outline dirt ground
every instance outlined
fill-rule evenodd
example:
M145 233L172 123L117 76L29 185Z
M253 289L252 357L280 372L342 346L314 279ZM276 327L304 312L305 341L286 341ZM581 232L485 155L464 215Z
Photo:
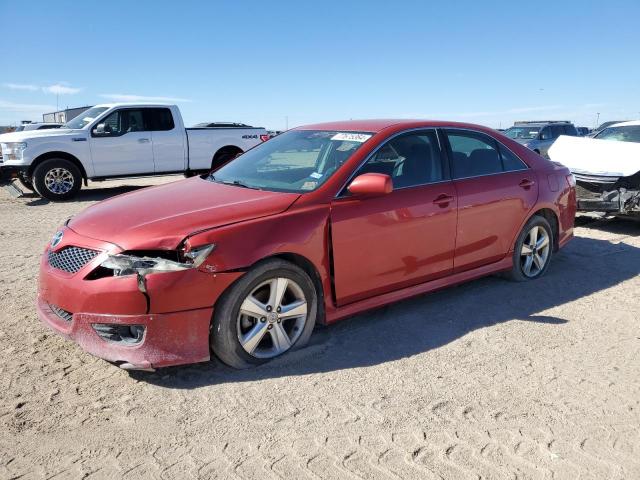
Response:
M140 186L176 178L96 184L73 202L54 204L30 197L15 199L0 189L0 248L6 257L0 266L0 479L195 478L293 479L302 478L445 478L640 479L640 223L580 217L575 240L555 258L546 276L536 282L517 284L493 277L393 305L315 332L309 347L266 366L249 371L234 371L217 362L130 374L89 355L40 324L35 313L37 266L41 252L60 223L92 202Z

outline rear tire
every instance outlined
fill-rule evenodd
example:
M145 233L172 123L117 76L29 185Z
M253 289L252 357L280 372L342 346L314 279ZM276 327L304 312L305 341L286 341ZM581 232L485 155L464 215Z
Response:
M242 153L242 150L223 150L215 155L212 161L211 171L214 171L225 165Z
M259 365L288 352L302 347L306 344L313 331L317 316L319 298L312 280L301 268L289 262L274 258L257 265L249 271L225 292L215 307L211 330L210 344L214 354L224 363L234 368L243 369Z
M544 275L551 261L554 243L553 231L548 221L543 217L535 215L531 218L523 228L518 237L515 243L513 255L513 265L511 271L506 273L506 277L513 281L521 282L536 279Z
M64 159L53 158L43 162L36 167L33 174L33 184L37 193L41 196L52 201L62 201L67 200L75 196L81 187L82 179L82 175L79 169L75 164L68 160Z

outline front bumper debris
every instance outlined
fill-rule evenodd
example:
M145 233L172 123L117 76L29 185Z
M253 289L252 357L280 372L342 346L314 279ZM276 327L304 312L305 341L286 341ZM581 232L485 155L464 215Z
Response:
M640 214L640 174L621 178L575 174L578 210L585 211L624 215L633 215Z
M121 253L120 247L112 244L80 235L68 227L62 227L59 244L53 248L49 246L40 262L37 308L40 320L62 336L72 340L89 353L125 368L146 370L173 365L203 362L210 358L210 328L214 305L219 297L243 272L209 273L195 269L147 275L147 295L139 291L135 274L119 277L94 275L108 254ZM97 253L80 258L72 249ZM60 257L64 252L71 252L70 256Z

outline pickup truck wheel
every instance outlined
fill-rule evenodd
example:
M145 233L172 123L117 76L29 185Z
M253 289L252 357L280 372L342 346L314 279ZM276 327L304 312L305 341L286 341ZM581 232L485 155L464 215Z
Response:
M82 177L81 173L77 166L68 160L55 158L44 161L36 167L33 174L33 181L36 191L43 197L53 201L61 201L69 199L75 196L81 187Z
M216 154L212 161L211 170L216 170L229 162L238 156L242 151L238 149L221 149L223 150Z
M304 346L311 335L315 324L318 307L318 296L312 281L303 270L290 262L275 259L259 264L250 270L225 292L216 306L212 323L210 343L214 354L227 365L242 369L262 364L289 351Z
M553 231L548 221L543 217L536 215L529 220L520 233L515 243L513 257L513 266L511 271L507 273L507 277L514 281L526 281L538 278L545 273L550 263L553 251Z

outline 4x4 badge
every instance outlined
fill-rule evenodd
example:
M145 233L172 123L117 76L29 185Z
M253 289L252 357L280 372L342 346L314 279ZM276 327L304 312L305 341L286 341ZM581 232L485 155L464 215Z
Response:
M54 235L51 241L51 248L54 248L60 243L62 239L64 234L63 231L57 231Z

